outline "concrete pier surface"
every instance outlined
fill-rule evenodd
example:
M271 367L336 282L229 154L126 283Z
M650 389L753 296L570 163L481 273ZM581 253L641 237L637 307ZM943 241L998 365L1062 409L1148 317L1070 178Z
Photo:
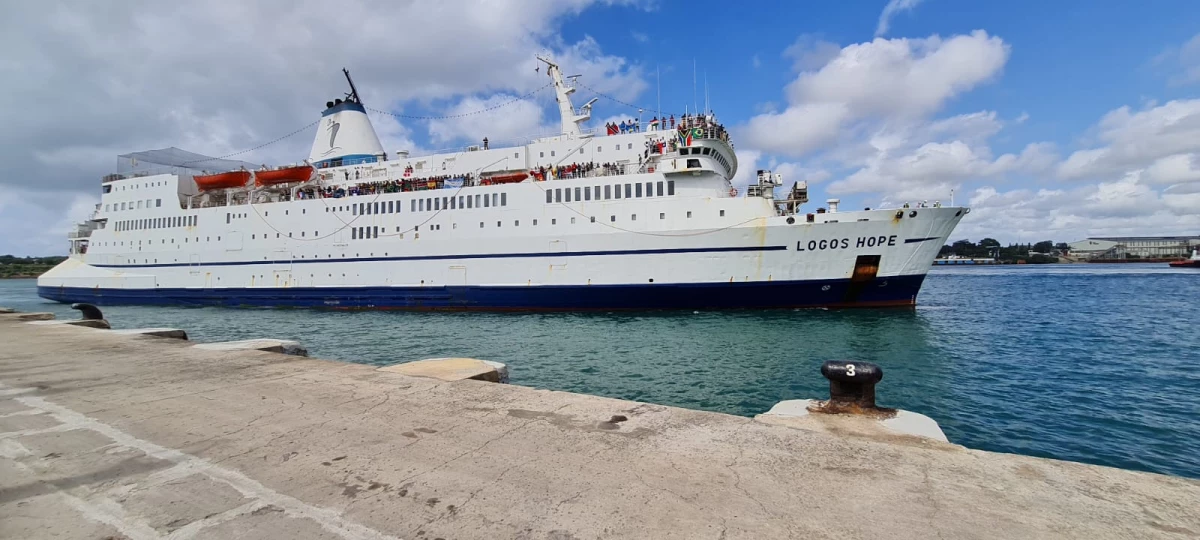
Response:
M184 538L517 539L948 538L1193 538L1200 534L1200 481L1021 456L989 453L915 437L846 435L757 422L749 418L471 380L449 382L379 370L368 366L251 350L204 350L186 341L64 325L36 325L0 318L0 538Z

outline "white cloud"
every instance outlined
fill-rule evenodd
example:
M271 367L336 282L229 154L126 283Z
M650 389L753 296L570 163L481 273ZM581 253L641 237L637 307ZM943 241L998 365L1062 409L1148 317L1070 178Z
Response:
M9 109L0 136L0 158L9 166L0 183L58 195L44 205L50 212L6 205L4 218L48 231L77 194L95 195L102 175L111 172L117 153L173 146L219 156L255 146L315 121L325 102L345 92L340 68L349 67L367 107L420 115L461 106L468 98L485 102L497 95L523 95L548 83L544 68L536 73L534 53L550 52L569 74L582 74L581 83L622 100L633 101L647 88L641 67L604 52L591 36L565 43L559 33L564 20L603 0L468 0L398 5L380 0L349 0L333 5L315 0L164 2L133 0L110 5L93 3L19 3L8 6L0 24L0 75L8 95L35 100ZM415 142L426 124L371 114L386 150L418 150ZM240 157L257 162L290 163L307 156L311 130ZM487 133L468 133L472 127L498 133L506 127L497 122L492 125L438 125L438 136L470 143ZM30 244L10 234L0 237L0 253ZM46 245L46 249L62 250L61 237ZM590 97L582 87L576 97Z
M920 4L924 0L889 0L884 9L881 13L878 21L875 36L879 37L884 35L889 31L891 19L897 14L903 11L910 11Z
M1058 171L1060 178L1072 179L1115 178L1130 170L1146 167L1163 158L1200 151L1200 99L1172 101L1134 112L1127 106L1106 113L1093 130L1100 145L1074 152L1063 162Z
M1153 59L1153 64L1167 73L1168 84L1172 86L1183 86L1200 83L1200 34L1197 34L1179 47L1171 47Z
M445 115L467 114L464 117L430 120L428 128L432 141L439 144L466 139L473 144L481 144L482 137L488 137L491 144L522 144L530 138L544 134L548 130L543 125L543 108L533 101L520 99L516 96L505 94L497 94L485 99L470 97L464 98L455 105L446 110ZM496 108L492 111L476 114L470 113Z

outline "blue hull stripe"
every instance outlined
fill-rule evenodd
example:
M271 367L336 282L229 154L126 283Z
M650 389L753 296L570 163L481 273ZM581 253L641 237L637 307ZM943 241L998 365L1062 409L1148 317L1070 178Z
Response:
M907 239L903 242L907 244L910 243L916 243L928 241L933 240L937 240L941 237L926 237L924 238L919 238Z
M545 252L523 253L471 254L430 255L426 256L370 257L314 259L209 262L192 264L188 263L173 263L131 264L119 265L91 264L95 268L153 268L203 266L227 266L320 263L445 260L521 258L633 255L739 252L780 251L787 250L787 246L760 246L753 247L682 248L643 250L621 250L578 252Z
M817 280L619 285L590 285L382 287L196 288L129 289L38 286L38 296L60 302L85 302L101 305L149 305L358 309L542 311L692 309L760 309L767 308L912 306L925 275L880 278L852 284L849 279Z

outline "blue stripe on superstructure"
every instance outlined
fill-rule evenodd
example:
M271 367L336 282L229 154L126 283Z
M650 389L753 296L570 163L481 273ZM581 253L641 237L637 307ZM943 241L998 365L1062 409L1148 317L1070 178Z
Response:
M904 239L904 243L908 244L909 243L916 243L928 241L933 240L937 240L941 237L927 237L923 238Z
M683 248L641 250L619 250L580 252L544 252L522 253L428 255L423 256L371 257L342 258L245 261L231 261L196 263L161 263L114 265L92 264L96 268L150 268L204 266L225 266L312 263L339 263L362 262L443 260L514 258L563 257L629 255L647 255L666 254L777 251L787 250L787 246L751 246L747 247Z
M337 156L320 160L315 164L319 168L324 168L334 166L344 166L378 162L379 160L377 156L369 154L348 154L350 155Z
M515 310L552 311L692 309L757 309L780 308L902 306L913 305L924 278L924 274L876 278L869 282L851 284L850 279L697 283L650 283L610 285L418 286L201 288L166 288L132 289L38 286L38 296L58 302L84 302L100 305L154 305L244 307L286 307L342 309L460 310L503 311Z
M343 101L342 103L334 105L333 107L328 108L322 112L322 117L329 116L343 111L350 110L361 112L365 114L365 107L359 103L351 101Z

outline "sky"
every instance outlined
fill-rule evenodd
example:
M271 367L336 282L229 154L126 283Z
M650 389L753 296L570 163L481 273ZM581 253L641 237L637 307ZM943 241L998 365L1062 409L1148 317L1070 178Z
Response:
M313 128L248 152L317 120L325 102L346 92L340 68L349 68L366 106L393 114L370 113L386 150L419 152L473 145L486 136L493 146L557 132L557 108L534 54L551 54L568 74L581 74L575 105L597 96L593 124L637 116L710 107L731 132L740 163L735 185L745 185L759 168L808 182L812 209L838 197L844 209L937 200L972 207L951 240L993 237L1005 242L1072 241L1091 236L1200 234L1200 3L1172 0L1136 3L1111 0L966 2L948 0L808 1L731 3L705 0L566 0L384 1L246 0L85 2L51 1L13 3L0 21L0 160L0 255L65 255L67 228L88 217L99 198L101 176L116 171L118 153L174 146L212 156L229 155L257 163L291 163L307 158Z

